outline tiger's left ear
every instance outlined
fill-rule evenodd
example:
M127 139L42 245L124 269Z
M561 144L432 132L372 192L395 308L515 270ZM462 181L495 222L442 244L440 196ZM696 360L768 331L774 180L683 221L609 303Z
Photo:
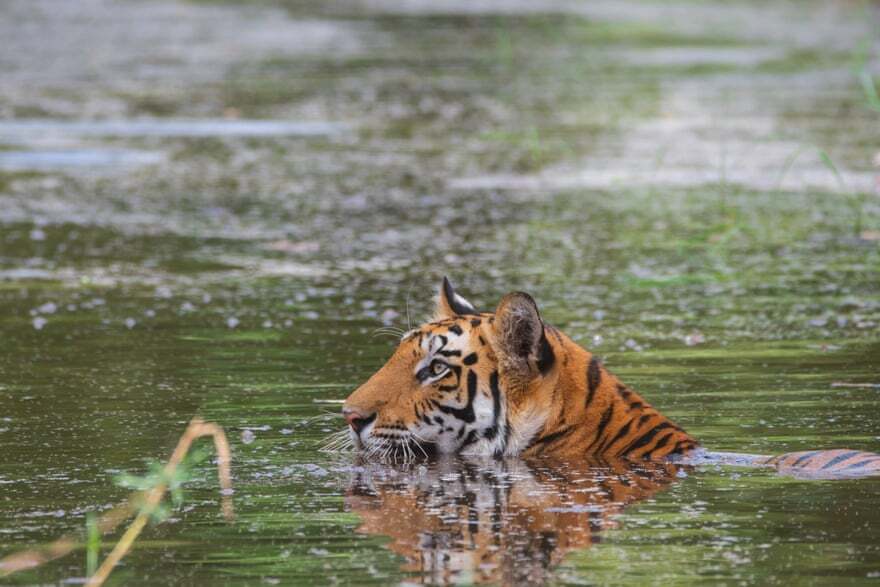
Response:
M435 314L435 319L440 320L470 314L477 314L479 313L471 303L455 292L454 288L446 276L444 277L439 294Z

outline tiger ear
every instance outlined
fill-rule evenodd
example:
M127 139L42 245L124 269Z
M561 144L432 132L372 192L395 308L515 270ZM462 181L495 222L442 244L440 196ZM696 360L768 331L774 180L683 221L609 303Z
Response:
M552 352L544 334L544 326L534 299L528 294L520 292L513 292L502 298L495 312L494 325L494 338L500 361L504 369L526 380L536 374L535 369L544 373L552 363Z
M444 277L439 294L435 312L435 318L439 320L469 314L477 314L479 313L471 303L455 292L454 288L446 276Z

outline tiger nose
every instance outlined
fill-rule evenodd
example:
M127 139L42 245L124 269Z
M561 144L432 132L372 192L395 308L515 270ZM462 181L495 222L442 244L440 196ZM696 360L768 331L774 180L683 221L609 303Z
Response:
M342 411L344 417L352 429L358 434L375 419L376 415L375 413L366 415L360 411L352 408L345 407Z

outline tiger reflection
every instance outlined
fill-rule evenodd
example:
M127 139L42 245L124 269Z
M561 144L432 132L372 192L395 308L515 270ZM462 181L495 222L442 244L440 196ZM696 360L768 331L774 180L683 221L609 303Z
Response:
M587 548L601 540L601 531L616 526L615 517L628 505L651 497L674 481L683 467L669 463L611 461L593 461L577 464L562 462L532 466L522 461L455 459L419 465L403 470L368 463L356 470L346 500L348 508L363 519L358 532L391 537L390 549L407 559L402 569L422 583L487 583L518 584L546 582L552 569L569 551Z

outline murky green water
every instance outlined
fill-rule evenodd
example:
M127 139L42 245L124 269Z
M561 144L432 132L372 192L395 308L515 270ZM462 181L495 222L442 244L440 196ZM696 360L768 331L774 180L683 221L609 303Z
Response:
M602 356L611 369L712 449L768 454L829 446L880 451L879 388L844 384L880 384L880 208L872 159L880 148L880 114L869 110L853 73L860 41L875 42L865 12L846 4L672 3L665 18L652 3L553 4L547 7L442 4L430 14L391 1L365 6L339 3L96 3L109 22L89 34L99 68L27 77L33 59L63 60L65 32L84 25L50 2L15 1L0 8L0 30L10 39L8 16L50 31L44 55L12 50L0 82L0 112L8 119L73 120L92 117L217 120L232 117L327 124L345 130L320 136L33 136L4 138L0 152L129 150L161 154L162 163L119 167L18 168L0 174L0 556L84 528L86 511L105 510L128 495L112 481L120 471L142 472L151 459L164 459L194 413L223 425L232 437L238 519L229 525L220 518L215 474L208 463L199 468L182 511L145 533L111 578L114 584L290 584L440 582L635 584L872 584L880 579L880 480L802 481L751 469L628 466L618 463L437 462L408 468L381 466L318 451L324 437L342 427L338 402L383 362L395 341L374 331L427 316L441 275L448 274L471 300L488 309L512 288L532 292L547 319ZM205 25L192 40L175 27L159 28L168 48L133 33L128 48L112 44L133 14ZM80 551L47 566L0 580L12 584L61 583L83 577L86 553ZM239 55L217 51L209 31L239 30L242 21L277 32L264 47L243 36ZM208 65L193 69L188 51Z

